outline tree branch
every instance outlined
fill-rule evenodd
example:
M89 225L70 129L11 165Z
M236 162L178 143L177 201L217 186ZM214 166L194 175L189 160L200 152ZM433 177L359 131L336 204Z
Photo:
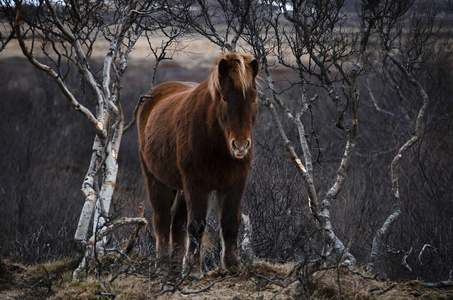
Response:
M14 23L15 35L24 56L28 59L30 63L40 70L44 72L53 78L65 96L69 101L76 111L81 112L94 127L97 133L102 137L106 137L106 132L103 124L99 122L95 116L84 106L79 103L74 96L69 90L66 85L63 81L61 77L50 67L36 60L25 44L21 31L21 27L20 24L22 16L22 6L21 1L15 0L17 11L16 18Z

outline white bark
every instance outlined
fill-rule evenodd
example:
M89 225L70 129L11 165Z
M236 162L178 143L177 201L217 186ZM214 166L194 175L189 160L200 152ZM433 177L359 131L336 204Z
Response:
M319 226L327 244L333 247L334 253L340 256L345 255L350 264L354 264L355 260L352 255L347 252L343 243L338 239L333 230L330 220L330 201L324 200L320 211L316 189L314 185L313 179L309 172L296 153L292 145L283 129L274 106L272 104L269 99L264 96L264 94L259 94L262 100L271 113L274 123L278 130L280 138L291 159L294 163L297 169L302 176L305 184L306 189L309 195L309 205L311 212L316 220L319 222Z
M242 242L241 243L241 247L243 250L245 254L245 261L249 264L254 263L252 262L257 259L253 251L252 245L253 235L253 230L252 225L251 225L249 216L244 214L241 214L242 222L244 226L244 237Z
M113 141L108 143L106 158L104 164L105 169L102 183L101 188L94 212L93 225L93 234L98 230L103 227L105 223L108 216L109 210L111 203L112 198L116 183L118 169L117 158L117 150L113 149L111 145Z
M94 235L96 230L101 229L101 232L106 229L102 228L105 223L105 219L108 215L111 202L115 188L118 170L118 165L117 160L119 149L120 143L122 138L123 130L123 126L124 122L121 120L118 125L113 136L111 141L108 143L106 157L104 165L105 167L103 181L98 200L96 204L95 212L93 222L93 233Z
M392 53L388 52L388 56L391 60L400 70L405 76L407 81L416 89L417 94L421 97L423 104L418 113L416 119L414 135L402 145L397 154L393 159L391 163L391 177L392 185L393 207L393 212L388 216L383 225L376 233L373 239L372 247L368 263L366 267L367 271L373 272L376 260L379 254L383 238L387 235L388 231L393 223L398 219L401 214L401 204L399 182L399 163L404 156L407 150L411 148L423 135L423 125L425 112L429 102L429 98L423 87L421 85L413 76L406 66L396 59Z
M85 195L85 200L79 219L76 232L74 237L76 241L85 246L86 242L89 227L91 224L91 220L93 215L94 207L97 201L98 197L96 190L95 183L96 173L98 172L100 163L102 158L102 145L98 135L96 136L92 147L92 155L89 167L86 175L82 185L82 191Z
M20 2L16 1L17 11L16 18L14 26L15 26L16 37L23 53L34 66L43 71L53 78L73 107L84 115L93 125L96 129L97 133L93 146L93 153L89 168L82 186L82 191L84 192L86 199L81 214L75 235L75 239L85 245L86 241L86 233L87 233L93 211L93 208L97 198L97 194L94 188L94 182L96 174L98 170L102 154L102 146L100 138L106 135L103 124L85 107L79 103L58 74L50 67L41 63L33 57L32 53L28 49L22 37L20 25L22 14L22 6ZM54 19L57 20L55 13L51 4L47 3L53 14ZM59 28L67 34L70 32L59 23ZM76 43L80 48L78 49L80 52L81 48L80 43ZM93 83L95 82L93 78L91 78Z
M405 253L405 255L404 255L402 260L402 264L407 270L408 268L408 271L412 273L413 271L409 264L408 265L407 259L412 252L413 250L412 246L410 250L408 251L410 252Z

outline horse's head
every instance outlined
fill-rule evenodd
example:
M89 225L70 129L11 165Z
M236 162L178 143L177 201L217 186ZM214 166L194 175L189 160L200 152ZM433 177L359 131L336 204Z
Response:
M217 117L225 134L226 141L232 156L238 159L244 158L252 145L252 136L253 128L256 122L258 112L256 100L257 96L256 77L259 70L258 62L252 56L234 53L227 53L219 60L218 65L214 68L210 84L212 98L217 104L219 108Z

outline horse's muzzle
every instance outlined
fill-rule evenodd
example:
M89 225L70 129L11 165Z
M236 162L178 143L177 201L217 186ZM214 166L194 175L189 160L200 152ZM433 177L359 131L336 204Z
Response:
M245 142L241 143L239 142L233 138L231 141L231 144L232 154L235 158L240 159L244 158L246 156L251 145L251 141L250 139L246 139Z

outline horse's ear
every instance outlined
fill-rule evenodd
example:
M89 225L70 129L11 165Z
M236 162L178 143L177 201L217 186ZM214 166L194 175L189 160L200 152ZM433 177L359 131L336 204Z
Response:
M259 71L259 64L257 60L255 59L253 59L250 63L251 69L252 67L252 73L254 79L257 75Z
M228 64L227 60L226 60L222 58L219 63L218 65L218 69L219 77L224 77L228 75Z

